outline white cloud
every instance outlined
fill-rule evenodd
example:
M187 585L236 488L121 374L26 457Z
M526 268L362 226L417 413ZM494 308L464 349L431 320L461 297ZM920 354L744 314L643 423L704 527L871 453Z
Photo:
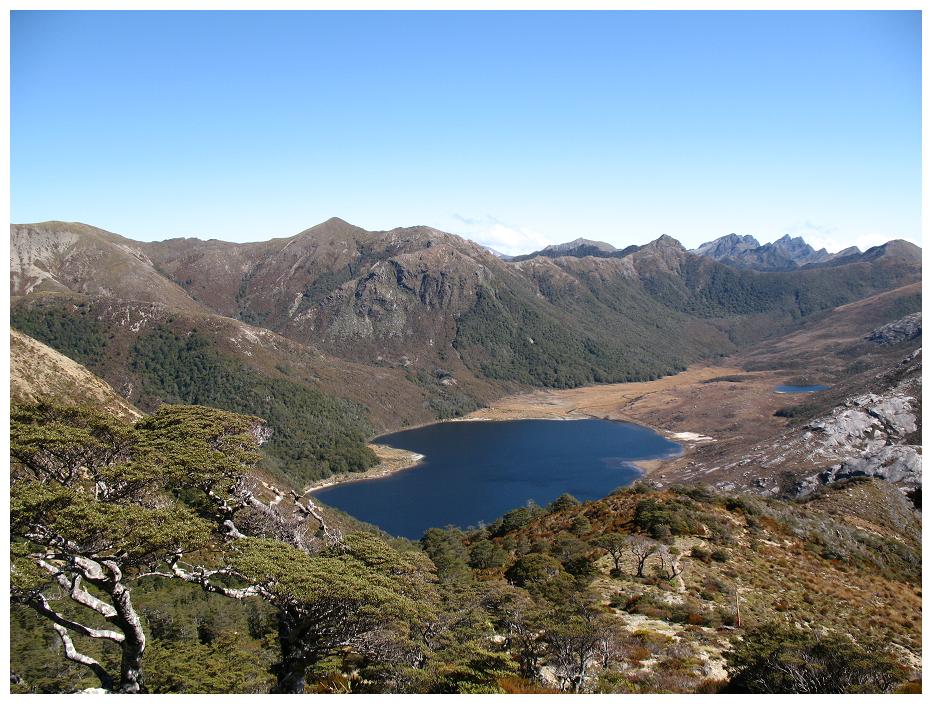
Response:
M480 244L507 255L526 254L540 249L552 243L550 238L529 228L505 224L492 216L488 215L483 218L466 217L456 214L452 217L463 225L456 228L459 234Z

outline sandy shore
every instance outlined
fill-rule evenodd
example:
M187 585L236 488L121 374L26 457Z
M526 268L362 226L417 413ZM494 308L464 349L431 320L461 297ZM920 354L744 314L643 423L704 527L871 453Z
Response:
M416 466L425 456L406 450L379 444L370 444L369 446L379 459L379 463L365 472L343 473L334 475L317 481L305 487L304 494L338 484L384 477L397 472Z

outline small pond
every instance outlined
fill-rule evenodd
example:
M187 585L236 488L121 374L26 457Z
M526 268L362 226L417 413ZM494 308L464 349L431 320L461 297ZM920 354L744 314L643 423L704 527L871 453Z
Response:
M806 385L802 386L790 385L779 385L775 387L775 393L786 394L806 394L815 393L826 390L830 387L829 386L823 385Z

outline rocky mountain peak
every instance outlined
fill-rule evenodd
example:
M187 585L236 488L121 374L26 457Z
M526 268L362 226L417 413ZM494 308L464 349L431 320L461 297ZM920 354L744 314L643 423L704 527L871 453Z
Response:
M676 250L685 252L686 250L680 242L674 238L663 233L660 237L644 246L641 251L650 249L657 250Z
M733 256L744 251L760 247L760 243L751 235L738 235L733 233L724 236L708 242L704 243L692 252L705 256L710 256L717 259Z
M523 261L540 256L553 258L562 257L584 257L589 256L604 257L617 256L618 249L609 243L582 238L578 238L569 242L547 246L540 250L525 255L521 255L511 258L515 261Z
M297 234L294 238L307 237L356 237L365 235L367 231L344 220L338 217L332 217L327 220L304 230Z

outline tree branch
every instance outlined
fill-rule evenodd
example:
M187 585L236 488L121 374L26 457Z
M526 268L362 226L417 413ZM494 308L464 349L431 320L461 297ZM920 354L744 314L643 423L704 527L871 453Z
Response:
M72 599L78 603L99 613L106 618L114 617L117 613L112 606L92 595L80 586L81 575L74 575L71 580L57 567L41 559L37 561L39 565L51 574L63 589L67 591Z
M198 584L206 591L220 594L235 599L243 599L260 594L260 589L258 585L253 585L243 588L233 588L211 582L210 577L216 574L227 573L223 570L207 571L200 569L192 572L185 570L178 565L179 559L177 558L171 562L172 575L190 583Z
M100 663L94 659L77 651L69 634L67 629L63 626L57 623L53 623L52 626L58 634L62 642L66 659L79 663L88 667L95 673L100 681L103 688L109 691L113 689L113 680Z
M49 605L47 598L42 593L31 595L23 600L25 604L58 625L90 638L109 640L116 643L122 643L125 639L124 635L115 631L92 628L67 618L52 609Z

